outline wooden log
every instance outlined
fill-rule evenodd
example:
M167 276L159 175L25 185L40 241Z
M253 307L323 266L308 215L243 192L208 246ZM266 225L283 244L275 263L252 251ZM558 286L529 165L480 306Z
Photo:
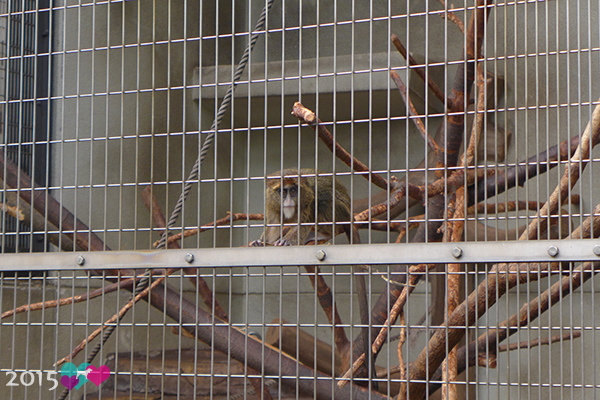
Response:
M277 348L311 368L315 368L319 371L331 376L338 376L341 372L341 356L335 350L335 368L332 368L332 347L328 344L320 340L315 338L307 332L301 330L282 319L276 318L272 322L265 336L265 343ZM315 345L316 347L316 365L315 362ZM299 355L295 354L297 349L299 349Z

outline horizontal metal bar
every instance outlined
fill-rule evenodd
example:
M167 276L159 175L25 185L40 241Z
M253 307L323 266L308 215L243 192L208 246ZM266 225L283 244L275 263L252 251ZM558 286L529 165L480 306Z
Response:
M87 269L206 267L285 266L311 265L320 264L326 265L450 263L536 262L553 261L600 261L600 241L593 239L577 240L483 242L351 245L330 245L254 248L175 249L171 250L131 251L31 253L9 254L0 255L0 271Z

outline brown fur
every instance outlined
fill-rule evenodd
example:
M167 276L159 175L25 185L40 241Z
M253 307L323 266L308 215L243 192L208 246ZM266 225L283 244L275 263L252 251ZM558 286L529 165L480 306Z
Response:
M299 175L297 169L290 168L272 174L267 178L266 205L265 219L268 226L262 238L267 244L286 245L305 244L314 226L316 232L315 236L321 238L332 238L332 223L334 218L333 205L335 196L335 223L351 221L350 209L351 203L346 188L336 179L331 176L313 176L318 173L312 169L301 169ZM294 185L298 185L298 194L296 211L291 219L285 219L281 209L282 198L278 190L283 184L283 188L289 188ZM283 229L282 224L298 223L307 225L293 226L282 236ZM345 231L350 231L350 224L344 226ZM333 192L333 182L335 182L335 195ZM316 223L327 223L322 225L310 225Z

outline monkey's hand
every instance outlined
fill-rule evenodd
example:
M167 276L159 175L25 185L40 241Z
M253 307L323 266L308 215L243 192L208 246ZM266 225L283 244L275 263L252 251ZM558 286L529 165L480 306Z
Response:
M248 245L251 247L264 247L265 245L265 243L260 239L253 241Z
M291 243L286 239L282 238L280 239L279 239L272 244L275 246L291 246Z

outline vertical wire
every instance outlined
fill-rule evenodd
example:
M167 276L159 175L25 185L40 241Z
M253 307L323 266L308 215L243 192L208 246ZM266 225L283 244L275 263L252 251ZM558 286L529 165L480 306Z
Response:
M287 11L287 6L288 2L282 0L281 5L281 46L281 90L280 88L281 97L280 104L283 105L285 102L285 65L286 55L285 40L288 29L287 22L285 18ZM279 272L278 276L279 280L279 298L278 317L279 324L278 335L279 333L278 341L282 344L283 336L283 295L284 273L284 267L279 265ZM265 129L263 150L265 155L263 168L266 177L267 172L267 155L268 129ZM282 140L285 126L283 107L281 105L279 118L280 122L279 132L280 140ZM277 359L277 370L281 377L282 371L282 359L283 354L279 351ZM277 388L279 394L282 390L282 379L278 379ZM302 92L298 89L298 101L302 101ZM269 62L268 53L265 47L265 55L267 63ZM266 191L266 179L262 182ZM268 72L267 67L265 64L265 74ZM266 228L267 222L266 217L264 223ZM283 376L280 378L291 378L288 376ZM282 168L280 158L280 171ZM265 114L265 122L266 120L266 112Z
M124 241L124 232L127 232L127 227L123 227L124 191L124 175L123 171L125 139L124 130L124 117L125 75L125 21L126 17L125 12L125 1L121 5L121 31L120 46L121 50L120 58L121 63L119 92L118 96L119 102L119 133L120 137L116 141L119 146L119 169L118 200L118 220L117 225L119 249L123 249ZM110 141L110 134L108 139ZM136 203L134 201L134 208Z
M17 346L15 345L16 341L16 332L17 328L16 324L13 324L11 332L12 333L11 337L10 358L10 369L14 371L16 368L16 352ZM17 277L16 273L13 278L13 286L12 291L13 289L12 302L12 309L15 309L17 306ZM10 388L11 398L12 400L14 391L12 386Z
M230 124L230 154L229 171L230 209L233 209L233 193L234 189L233 180L235 175L234 170L234 157L235 139L234 130L236 125L234 117L236 113L235 108L235 100L231 102ZM252 297L249 292L250 286L250 281L253 275L251 267L244 268L245 274L245 282L246 288L244 302L245 309L241 324L246 334L244 337L244 348L247 352L248 344L248 321L249 303ZM235 39L236 26L240 24L235 23L239 17L237 17L238 11L236 7L236 2L232 0L232 23L231 30L232 34L230 79L233 83L235 73L233 65L236 58L235 53L236 44ZM248 375L249 375L247 358L244 361L244 372L245 378L243 382L243 388L245 394L248 390ZM229 246L233 247L233 238L232 234L233 226L233 222L230 222ZM251 76L251 68L248 68L248 77L247 88L249 91ZM251 29L249 26L248 31L248 38L251 38ZM228 361L228 366L231 362L231 357ZM249 61L251 61L251 54L249 54Z
M231 17L229 29L231 33L231 44L229 50L230 69L228 80L233 83L233 65L235 58L235 50L236 14L235 1L231 1ZM214 154L215 164L214 174L215 184L213 215L213 220L217 219L217 203L219 187L218 183L219 173L218 162L219 164L219 141L221 138L218 134L215 138ZM227 374L226 382L227 390L227 395L231 398L232 385L231 370L232 372L231 357L231 327L227 332L227 341L228 345ZM247 286L249 277L249 267L244 267L242 278ZM234 129L234 123L233 118L235 101L232 101L231 106L230 125L230 129ZM217 237L218 227L214 228L214 237L213 248L217 246ZM243 297L243 302L247 304L248 298L248 294L246 290ZM245 378L243 384L244 392L246 389L246 379ZM215 105L218 105L218 94L215 98ZM221 146L225 146L228 141L223 141ZM224 131L221 136L226 134ZM230 146L234 145L231 141Z
M320 36L321 32L320 7L321 7L320 0L317 0L315 10L316 10L315 21L315 68L315 111L317 116L321 116L322 108L324 112L325 107L321 107L320 84L320 57L319 50L321 47ZM315 159L314 164L314 168L317 174L319 172L318 141L318 135L314 135L313 141L314 146L313 155ZM319 230L322 226L318 222L318 211L316 206L315 208L314 218L315 222L314 228L315 232L315 238L317 238ZM318 205L319 197L319 184L318 179L315 175L315 201ZM335 199L335 169L333 166L332 171L334 175L332 178L332 198ZM302 152L301 141L302 135L299 135L298 151L299 161ZM335 207L332 207L332 222L335 222ZM303 58L302 49L299 58L299 64L301 65ZM335 235L332 233L332 243L335 243ZM302 74L301 76L300 82L302 82ZM315 244L319 243L316 240Z
M229 210L234 210L235 208L233 204L234 194L234 166L235 132L236 123L235 119L236 109L236 103L235 100L231 102L229 137L229 174L228 178L229 184ZM234 66L236 43L236 15L237 11L235 6L236 2L232 1L231 35L232 39L231 46L231 55L230 82L234 82ZM228 230L229 234L229 248L233 247L233 221L230 221ZM251 76L250 73L251 67L248 70L248 81L247 85L249 89ZM213 220L217 220L217 209L215 208L214 213L215 217ZM248 38L252 34L248 31ZM215 195L215 199L219 196ZM216 226L214 230L218 229ZM218 156L219 152L216 153Z
M338 65L337 61L338 41L338 0L332 1L333 23L333 27L332 60L333 64L332 69L333 76L332 111L332 119L333 123L332 128L334 143L337 139L337 103ZM331 330L329 336L329 340L331 344L332 351L330 360L332 366L335 366L335 336L336 322L335 318L331 318ZM337 278L336 273L336 266L332 266L331 271L331 286L332 304L337 304L338 299L336 297L337 292L336 287ZM334 174L333 178L335 182L336 162L335 152L331 152L331 163ZM331 388L331 395L333 399L335 391L335 373L332 373ZM353 219L353 205L351 201L350 208L350 218ZM350 192L350 198L353 199L354 197L352 190ZM315 136L316 146L318 141ZM335 183L332 185L335 189Z
M136 51L136 132L139 132L140 104L141 80L141 65L140 61L141 57L142 33L141 34L142 18L142 13L141 2L137 2ZM150 371L150 361L151 327L149 323L145 328L146 345L145 348L146 353L145 362L146 371ZM150 198L154 199L154 157L150 157L149 167L150 193ZM154 134L150 135L150 154L154 155ZM146 306L146 320L150 322L151 312L151 308ZM153 227L152 212L149 212L148 219L149 226ZM154 230L150 228L149 241L151 246ZM151 128L149 132L154 133L153 126L155 118L151 118L150 124ZM150 93L152 98L154 96L153 92L156 87L152 83ZM147 388L150 377L146 375L144 384ZM137 282L135 282L133 288L137 293ZM150 108L154 109L154 102L151 100ZM151 73L151 80L153 80L154 73ZM136 147L140 141L136 140ZM131 275L135 276L135 270ZM151 18L153 18L153 13L151 12ZM119 289L118 294L121 294ZM151 115L154 115L152 111Z
M545 118L546 131L545 134L546 143L545 148L547 152L550 145L550 129L548 123L551 119L550 108L549 106L551 102L550 95L550 89L549 80L545 79L545 104L549 107L546 107ZM548 34L549 20L549 15L548 11L549 5L547 4L545 8L545 13L544 17L545 23L545 47L543 51L548 54L550 50L550 45L549 41L550 35ZM541 275L541 271L538 271L538 276L536 282L537 294L540 295L543 290L543 284ZM548 77L550 70L550 60L546 55L545 69L545 76ZM540 385L542 381L542 369L538 367L537 378ZM538 366L543 365L542 362L542 352L538 351ZM528 376L531 383L534 374L531 370L531 366L529 366ZM552 337L552 327L550 323L548 326L548 338ZM550 290L552 278L548 277L547 282L548 290ZM537 332L537 338L542 339L542 331ZM532 389L530 384L528 387L528 395L531 396ZM539 48L536 48L536 61L540 52ZM531 330L529 330L528 340L531 344ZM557 144L562 140L557 132ZM536 13L536 22L540 13L539 8ZM540 67L536 64L536 70L539 74ZM548 239L550 239L550 227L548 227ZM537 31L544 31L538 27ZM540 327L543 324L540 320ZM540 148L536 148L537 153ZM546 169L550 169L549 164ZM527 349L532 353L530 348ZM558 223L560 227L561 222Z
M46 185L44 191L44 200L46 205L43 215L48 215L48 208L49 188L51 187L50 162L50 149L52 141L52 136L53 130L51 125L52 109L53 96L52 89L52 74L53 56L54 41L49 39L54 37L54 13L52 10L52 3L48 2L48 17L47 26L48 30L47 53L47 68L45 73L47 77L46 97L47 101L46 110L46 130L45 161L45 179ZM44 218L44 235L43 239L44 243L48 243L48 233L50 230L47 218ZM43 251L47 251L46 247Z
M581 22L577 24L576 51L575 55L577 59L577 103L578 119L577 129L579 133L585 128L582 123L582 117L584 116L582 86L583 86L582 77L583 73L582 68L582 44L581 35L585 25L582 18L580 6L582 2L576 2L576 20ZM574 400L574 395L576 391L576 385L574 369L574 341L569 339L568 344L570 370L568 379L571 384L570 398ZM573 288L573 279L570 279L570 288L571 295L569 301L570 314L568 317L568 327L569 333L571 336L576 328L574 322L575 302ZM558 222L559 232L561 232L562 226L562 203L558 212L559 217ZM583 181L581 175L577 182L580 193L583 193ZM583 224L583 211L579 215L578 225ZM568 198L571 198L572 191L576 187L570 188L569 186ZM568 217L569 225L572 225L572 216L569 212ZM591 151L590 150L589 159L591 165L589 169L593 167ZM583 171L584 163L580 163L580 170ZM592 148L592 139L590 136L590 149ZM583 392L580 398L586 396ZM583 271L583 263L580 264ZM562 344L562 339L558 342ZM582 297L585 294L581 293Z
M298 41L298 52L297 56L298 62L298 87L299 99L303 91L302 79L303 77L303 68L302 64L304 44L304 32L305 28L304 23L304 0L299 0L298 5L298 30L299 34ZM295 304L295 317L294 319L295 329L297 333L295 347L296 354L300 354L300 349L298 337L301 322L300 311L301 292L300 291L300 266L294 267L295 273L295 291L296 295ZM297 138L296 142L297 146L296 166L300 176L301 156L301 128L299 123L297 130ZM297 397L300 392L300 379L297 367L296 372L294 377L296 386L295 390ZM281 153L283 157L284 145L284 135L281 140ZM299 188L298 198L302 198L301 185ZM298 237L300 229L300 219L298 219ZM319 110L317 109L317 116ZM317 100L318 96L314 99ZM282 111L283 114L283 106Z
M389 183L392 175L391 156L391 123L392 119L391 100L391 83L389 79L386 80L386 164L386 178ZM388 207L386 211L386 239L385 243L389 244L393 243L391 239L392 234L391 229L391 220L392 218L391 211ZM387 28L386 32L387 38L390 38L392 33L392 11L391 2L388 2L387 7ZM391 53L391 41L387 39L386 48L386 68L390 71L392 70ZM389 185L386 191L386 201L390 202L391 192ZM390 365L388 356L388 369ZM388 388L390 377L388 377ZM388 267L388 274L389 272L389 265Z
M278 337L277 339L279 343L282 343L283 333L283 300L283 285L284 281L283 266L278 266L279 273L276 275L279 280L278 290L279 288L278 297L280 300L277 305L278 320L279 324L277 331L278 333ZM288 376L282 376L282 360L283 356L282 352L278 352L277 357L278 369L277 367L278 375L282 378L277 380L277 385L278 393L282 393L282 380ZM285 3L286 2L282 2L282 9L283 9ZM282 10L282 18L285 14Z
M65 170L65 149L66 145L65 134L62 129L58 144L59 150L59 160L58 164L60 169L59 173L58 196L61 201L66 197L65 188ZM62 76L66 76L67 52L66 44L67 40L67 9L64 5L62 23L63 31L61 47L62 53ZM63 78L61 81L60 99L61 103L61 118L60 120L63 124L65 120L65 109L67 104L66 97L65 79ZM61 218L59 223L58 230L59 244L62 244L63 223ZM75 251L75 239L73 242L73 251ZM59 212L62 218L62 208Z
M64 136L64 132L60 129L60 136L56 141L59 155L57 165L57 169L59 169L58 196L61 200L64 195L64 149L65 145ZM56 53L63 63L60 66L61 78L65 77L66 51L66 7L63 3L62 12L62 22L59 16L57 20L62 28L62 37L60 42L58 51ZM65 80L62 78L60 81L59 93L57 93L57 100L60 105L60 120L62 123L65 119ZM55 317L56 322L55 329L55 337L59 338L60 330L60 326L59 322L63 318L61 314L61 308L57 306ZM57 275L56 291L57 297L62 293L63 273L61 270ZM58 241L62 246L62 218L57 227ZM59 354L58 342L56 339L54 349L54 358L57 359ZM69 340L69 344L72 345L72 340ZM61 9L57 8L57 14Z
M90 150L89 154L89 188L88 213L90 220L89 228L90 232L88 237L91 237L92 231L92 226L91 222L92 214L92 203L93 177L92 173L94 169L93 167L94 121L94 96L91 96L90 103L90 130L89 134L90 142L89 146ZM95 70L94 66L95 42L95 17L96 7L92 6L92 17L91 26L92 36L91 45L92 49L91 53L91 80L90 93L94 92L94 75ZM90 323L90 303L86 302L85 307L86 311L85 316L85 333L86 337L89 337ZM104 322L104 298L102 298L100 316L100 320ZM90 289L90 279L85 280L86 290L89 294ZM86 346L84 354L87 355L89 348ZM82 50L81 45L79 43L78 52ZM81 19L81 7L80 10L80 21Z
M94 116L96 96L93 95L95 91L96 72L95 69L96 43L96 17L97 5L93 4L91 12L91 47L90 84L90 104L89 108L90 128L89 138L90 142L89 146L90 150L89 155L89 188L87 192L89 197L87 210L90 222L89 225L90 233L89 231L90 239L92 234L92 222L93 210L94 186L93 171L95 170L94 163L94 148L95 143L94 139L95 135L95 120ZM105 98L105 102L108 104L108 91ZM106 48L110 48L109 44Z
M245 156L246 162L244 166L245 172L244 188L245 192L245 204L243 204L243 208L249 216L251 210L250 203L251 195L251 185L250 185L252 173L250 165L251 165L251 154L252 118L252 92L253 84L252 67L248 71L248 79L247 104L246 112L247 116L246 121L247 128L246 133L246 152ZM243 243L250 243L250 219L246 218L245 224L246 224L243 234ZM247 23L248 34L250 37L251 33L252 9L251 2L248 2ZM264 75L265 81L264 99L267 99L266 81L267 83L267 74ZM268 36L268 25L265 23L265 43ZM249 56L249 64L252 65L252 53ZM267 107L263 111L264 118L266 115ZM266 68L267 63L264 59L264 67ZM267 57L264 55L263 59Z
M300 266L295 267L295 285L296 283L295 291L296 295L295 304L295 310L296 314L294 319L295 323L295 328L297 333L296 338L295 348L296 354L300 354L300 344L298 338L299 338L300 326L301 325L300 306L301 299L300 282L301 275L300 270ZM300 393L300 383L299 368L296 368L296 373L294 377L296 385L296 395L298 396ZM296 362L299 364L299 361Z
M186 149L187 135L187 101L186 103L188 89L187 72L188 59L187 55L188 43L187 19L188 11L188 3L186 0L183 4L183 12L182 16L183 22L182 66L181 100L182 108L182 120L181 124L182 138L182 165L181 176L183 180L185 172ZM177 361L178 371L183 371L182 362L182 342L184 328L180 322L178 329L178 342L177 346L178 350ZM180 293L180 301L183 301L184 281L186 274L185 269L181 269L179 281ZM177 389L177 393L181 393L181 379L190 379L178 373ZM193 378L193 385L196 385L195 372ZM182 222L182 231L186 228ZM198 352L194 351L194 358ZM171 25L171 17L168 24ZM197 367L194 364L194 369ZM196 346L195 342L194 350Z
M372 49L369 53L368 93L369 97L368 122L368 165L369 171L374 171L373 138L374 101L373 96L373 72L374 68L373 55ZM377 378L375 367L375 358L372 351L368 351L367 364L368 378L367 387L371 390L377 388L377 383L373 381L373 377ZM371 1L369 4L369 38L370 48L373 49L375 37L374 34L374 5ZM367 305L366 303L367 314L370 314L371 306L370 290L372 286L371 276L371 270L367 268L366 277L362 277L366 287ZM368 349L373 342L370 318L367 322ZM371 224L367 232L369 237L368 242L373 244L373 232ZM372 185L369 185L369 198L372 194ZM361 331L363 328L363 322L361 319ZM361 275L364 271L356 271ZM372 214L368 216L372 221Z
M213 118L216 120L216 116L218 108L219 86L219 60L221 56L221 52L219 44L221 40L221 30L219 17L220 15L220 2L216 2L215 9L215 75L214 79L215 85L215 97L213 103L215 115ZM217 179L218 163L219 135L216 135L214 140L213 153L213 189L212 220L214 221L217 219L216 212L218 192ZM217 226L212 231L212 247L215 248L217 240ZM233 48L234 38L232 34L231 41L231 45ZM203 144L207 142L208 136L206 137ZM219 127L211 127L211 131ZM167 224L167 230L169 225Z
M297 53L298 61L298 92L303 93L303 69L302 62L304 50L304 33L306 28L304 25L304 0L300 0L298 4L299 10L298 9L299 18L298 31L299 29L298 54ZM301 159L301 136L302 130L299 123L297 130L297 135L296 144L297 146L296 167L300 175ZM298 217L297 222L297 235L296 239L299 243L300 237L300 223L302 222ZM285 136L283 136L281 142L282 150L281 148L282 160L283 163L284 151L284 144ZM299 189L298 198L302 198L302 187L300 184ZM317 105L318 100L318 94L315 99ZM283 217L281 217L280 221L284 221ZM319 110L317 109L317 115L319 115ZM297 180L301 180L299 176ZM281 212L283 216L283 208ZM283 112L283 106L282 108L282 114ZM283 231L281 235L283 236ZM283 177L282 182L283 184Z
M140 32L140 5L138 1L138 7L132 11L137 17L135 21L135 43L133 44L135 51L135 86L133 90L129 90L130 94L133 91L135 97L134 120L134 130L136 137L134 140L135 152L134 169L134 206L133 229L134 233L133 238L133 249L138 251L138 241L143 241L143 235L138 234L138 231L143 231L145 219L138 215L137 205L139 196L138 192L142 186L140 179L140 144L142 141L139 136L140 130L140 61L140 49L141 45ZM152 208L149 208L148 217L148 237L150 241L153 237ZM154 192L151 183L149 186L150 190L149 196L150 200L154 198ZM148 242L148 248L151 248L151 244Z
M320 85L320 77L321 73L320 69L321 29L321 1L316 0L315 31L316 38L315 43L315 110L317 117L327 108L321 106ZM312 329L314 338L318 338L318 300L317 287L316 283L312 289L313 323ZM335 242L335 223L336 219L335 210L335 164L332 168L332 238L334 244ZM314 135L313 141L314 147L314 170L317 175L319 172L318 135ZM316 382L317 376L317 345L316 340L313 343L313 353L314 365L309 366L314 369L313 374L313 378ZM318 239L319 228L323 228L319 224L317 207L315 207L314 224L315 238ZM318 204L319 198L319 179L315 175L315 203ZM300 156L302 152L302 147L299 139L298 155ZM302 65L303 56L301 51L299 58L299 65ZM300 347L298 339L297 354L300 354ZM335 136L335 123L331 128ZM315 274L316 276L318 266L314 267ZM335 109L333 109L331 115L335 115ZM335 99L335 91L331 96ZM300 82L302 82L302 75L300 75ZM316 246L319 240L315 240ZM298 320L300 323L300 315ZM335 60L335 53L333 57Z
M11 52L10 43L12 36L10 26L11 22L10 11L10 5L7 0L2 3L2 10L3 14L2 19L5 19L5 35L6 41L4 54L0 54L5 64L4 71L4 91L2 94L3 115L1 117L3 126L8 127L9 103L8 94L9 80L10 58ZM7 237L6 233L7 229L7 219L4 213L0 216L1 220L1 233L0 237L1 253L5 253ZM2 151L2 156L6 161L8 154L8 132L6 127L2 133L0 151ZM2 193L7 193L8 186L4 180L1 185L2 187ZM7 166L5 162L2 168L2 175L6 177Z
M409 109L408 102L404 102L404 109L401 110L403 118L401 120L404 126L404 146L405 150L404 169L406 182L410 181L411 170L408 155L410 154L411 148L409 141ZM411 43L409 33L409 29L411 21L409 17L410 6L410 2L405 2L404 6L401 10L401 15L406 22L404 34L407 54L410 54L410 49ZM411 296L407 296L405 310L407 310L405 317L406 332L407 336L410 334L410 319L411 315L410 310L412 301ZM408 243L408 236L409 204L408 195L403 199L405 211L404 219L407 232L404 242ZM406 90L408 94L410 90L410 81L409 77L410 71L408 59L403 62L405 64L403 69L406 83ZM406 349L405 358L409 359L412 357L411 346L407 344ZM405 377L410 375L411 372L410 363L407 363L405 371ZM390 310L391 304L391 299L386 299L387 310ZM405 380L401 380L400 385L405 384L408 388L408 382ZM427 275L425 275L425 286L428 282ZM389 291L389 283L386 288ZM408 275L405 280L408 282ZM425 298L427 298L427 289L426 292ZM398 216L399 219L403 217Z
M188 1L183 2L183 13L181 16L183 20L183 24L182 62L182 73L181 94L182 98L181 102L182 106L181 141L182 150L181 159L181 170L180 174L182 181L185 175L186 145L187 138L186 117L187 112L186 107L187 75L187 7ZM177 363L178 371L182 371L182 349L183 327L180 321L178 328L177 343L178 354L177 355ZM181 269L178 275L179 285L180 305L183 300L185 269ZM169 16L169 48L171 48L172 32L172 23L173 15L170 11ZM187 379L181 374L177 374L177 393L180 393L182 378ZM185 214L182 208L182 234L185 229L185 225L184 218ZM173 87L170 83L168 92L169 96ZM170 108L166 111L170 114ZM170 279L166 278L165 283ZM171 1L168 6L171 7ZM169 71L171 64L169 62ZM169 73L169 80L171 74Z
M355 130L355 78L355 70L356 72L355 61L356 31L356 26L355 9L356 5L355 1L352 1L351 12L351 20L350 27L351 31L350 36L351 40L350 59L350 70L351 74L350 85L350 153L351 157L354 157ZM349 279L349 297L350 301L349 314L351 323L350 326L350 333L349 337L352 338L356 336L354 318L356 307L353 279ZM354 341L350 340L349 352L350 356L350 363L354 363ZM350 193L354 193L354 175L351 168L350 177ZM350 384L354 384L354 377L350 375ZM371 205L370 194L369 197L369 208Z
M32 19L33 33L32 31L33 41L32 69L33 81L31 82L30 93L26 96L29 98L31 110L27 113L31 121L31 135L27 141L31 143L31 158L29 161L31 169L30 172L32 195L34 198L38 188L36 187L35 183L38 179L35 162L36 156L37 132L38 128L37 117L38 113L37 109L38 103L38 76L39 40L38 32L40 31L39 22L39 2L31 3L32 8L28 7L28 11L36 10L28 16ZM29 252L33 253L35 239L34 238L35 229L32 217L29 226ZM34 201L28 206L30 215L34 215Z
M118 224L119 238L119 249L122 249L123 242L122 237L129 229L123 226L123 188L124 176L123 172L125 140L124 127L124 109L126 88L125 83L125 68L126 28L127 26L125 22L128 16L124 1L121 6L121 36L120 40L121 52L121 61L120 92L120 108L119 113L120 119L119 132L121 137L118 141L120 145L119 148L120 153L119 158L119 220ZM130 344L130 349L135 349L135 325L137 309L136 303L133 303L131 309ZM134 234L134 241L133 248L136 249L135 240L137 231L135 222L137 213L137 191L135 191L134 198L134 210L133 214L134 222L133 228ZM133 352L130 352L129 363L130 367L130 371L135 371L133 367ZM129 375L130 387L132 389L135 376L135 372ZM103 359L104 346L101 346L99 350L100 359ZM104 307L104 297L102 297L102 312ZM137 161L138 154L136 150L134 157ZM119 346L118 339L115 344L117 350ZM134 175L137 175L137 168L134 168ZM106 320L102 314L101 321ZM136 139L136 146L138 141ZM150 208L150 215L152 213ZM108 47L110 48L110 42Z
M514 64L514 73L513 82L519 82L519 59L518 55L519 49L518 45L520 39L518 26L518 5L512 5L514 18L513 27L513 50L515 55ZM520 133L519 124L519 98L521 91L519 85L515 85L514 92L515 127L514 140L516 157L520 154L527 154L527 142L524 147L524 151L520 151L521 146L519 140ZM505 372L508 381L510 378L511 352L507 352ZM529 230L529 215L525 210L523 212L526 223L526 229ZM508 296L506 296L505 303L505 310L509 310L510 301ZM529 200L529 191L525 189L525 201ZM501 320L500 309L496 313L496 320ZM518 202L520 195L519 190L514 195ZM517 210L517 227L520 216L519 210ZM520 365L520 353L517 353L516 358ZM499 397L501 394L501 389L499 385L497 391ZM517 339L521 335L517 330ZM500 380L500 374L497 379ZM514 162L518 162L517 158ZM508 199L508 194L506 198Z
M588 121L592 120L594 94L592 83L593 72L592 71L593 60L592 56L593 54L592 21L591 17L592 13L591 5L591 1L588 1L587 15L588 51L588 69L587 73L588 79L588 99L590 105L588 108ZM591 327L592 331L590 342L591 354L597 354L596 343L596 333L593 329L597 326L595 319L596 314L595 305L595 290L596 286L594 277L595 273L594 271L595 267L593 263L591 266L590 288L591 287L590 293L591 307L590 313L592 321ZM581 301L582 319L581 334L585 337L583 334L587 328L583 322L584 314L584 310L587 308L584 302L585 294L582 289ZM589 170L589 188L593 188L595 165L592 161ZM586 382L586 377L585 358L581 356L582 385ZM580 340L580 348L581 354L585 354L587 341ZM592 208L591 224L590 229L594 233L594 208ZM593 190L590 190L589 204L593 206ZM597 374L592 374L592 385L596 386L595 382ZM592 363L592 370L596 370L596 358ZM597 395L597 390L593 390L595 398ZM578 206L581 208L581 198ZM569 214L573 211L571 205ZM582 387L582 395L584 391Z
M28 141L24 133L23 123L27 116L25 100L28 96L24 87L25 75L25 66L27 59L25 56L25 42L26 38L25 34L27 5L25 0L22 0L21 5L20 25L21 30L19 39L20 45L20 50L19 59L20 63L19 80L19 91L18 102L19 106L18 119L19 130L18 133L18 157L19 175L23 174L20 170L27 161L24 154L24 141ZM29 340L31 333L31 312L27 312L25 330L24 336L26 341L24 359L24 369L29 371L29 353L30 351ZM15 251L17 253L21 252L21 225L17 219L15 226L16 226ZM26 279L28 288L27 293L28 304L31 304L31 271L29 271ZM29 390L25 386L24 394L26 397ZM21 279L17 276L17 281ZM34 197L32 192L32 198Z
M18 92L15 100L17 105L18 111L14 113L18 125L17 132L17 137L11 138L11 142L16 143L16 160L15 162L18 167L18 175L19 181L17 185L17 194L22 190L28 189L21 187L20 178L23 174L22 170L25 162L23 152L23 120L25 119L24 102L25 93L24 92L24 65L26 61L24 44L25 40L25 9L26 7L25 0L21 0L20 5L20 9L17 13L17 17L20 25L20 31L17 36L19 45L18 54L16 58L19 62L18 83ZM19 221L15 221L15 253L21 252L21 225ZM19 209L21 206L21 199L17 198L17 203Z

